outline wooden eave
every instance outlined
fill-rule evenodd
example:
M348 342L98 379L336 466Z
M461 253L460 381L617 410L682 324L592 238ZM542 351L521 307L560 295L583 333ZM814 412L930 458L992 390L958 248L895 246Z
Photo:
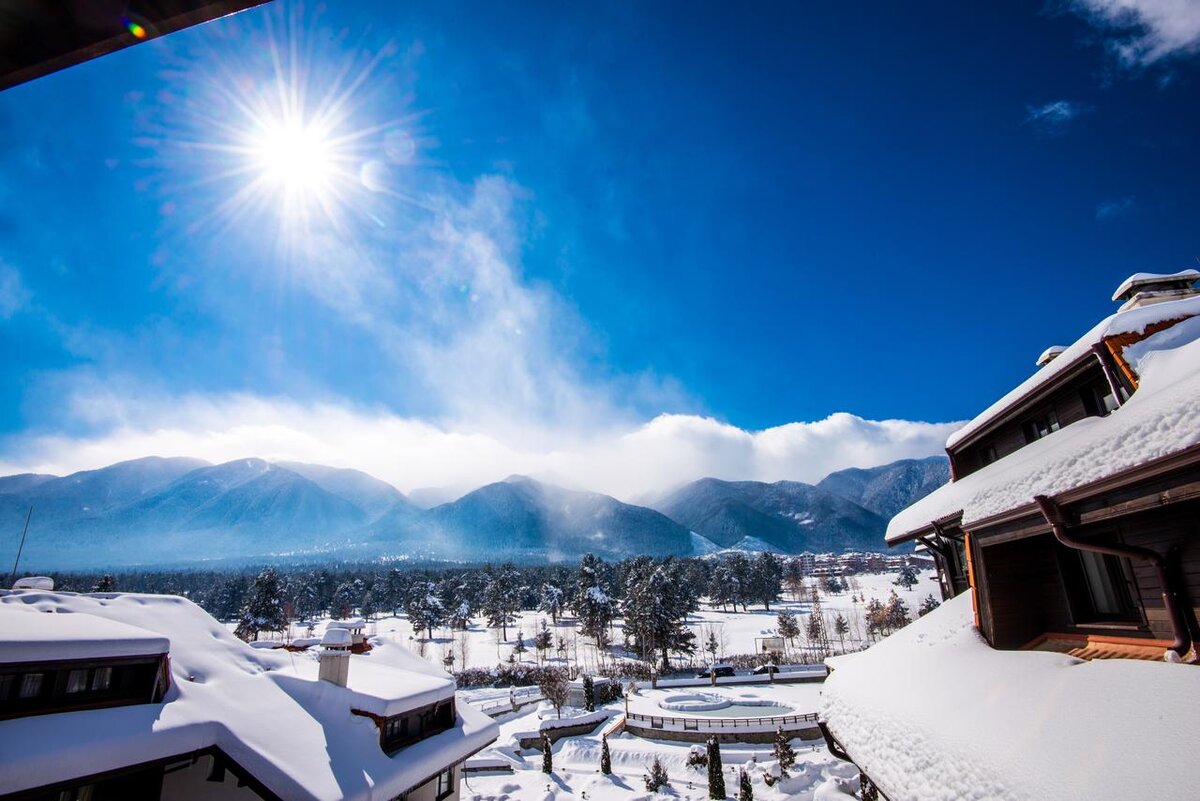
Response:
M132 0L128 2L67 2L63 0L9 0L0 4L0 91L127 47L262 4L268 0ZM135 23L143 36L136 36L129 28Z
M1020 414L1044 401L1063 384L1075 379L1096 361L1096 355L1089 350L1080 355L1070 365L1052 379L1037 385L991 417L992 418L971 434L947 450L948 455L956 455Z
M1177 452L1127 469L1104 478L1058 494L1054 499L1063 506L1073 505L1110 492L1126 489L1142 482L1158 478L1181 469L1200 464L1200 443ZM1169 490L1153 492L1139 498L1083 513L1079 523L1093 523L1195 498L1200 496L1200 482L1191 482ZM978 536L984 533L987 529L1033 516L1042 517L1038 507L1031 499L1029 503L995 515L964 523L963 528ZM1043 519L1034 527L1038 530L1049 530L1049 525Z

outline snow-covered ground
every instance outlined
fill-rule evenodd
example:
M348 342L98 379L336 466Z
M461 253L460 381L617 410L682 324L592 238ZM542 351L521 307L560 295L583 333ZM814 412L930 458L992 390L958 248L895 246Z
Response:
M406 617L383 616L369 623L366 632L378 642L400 643L440 666L448 654L453 654L453 671L473 667L486 668L509 662L519 631L527 650L515 660L530 665L539 663L539 656L533 647L533 637L544 619L551 628L556 645L543 656L543 664L579 667L585 671L594 671L606 662L619 657L619 649L603 652L589 639L579 634L572 615L561 617L556 627L545 614L524 610L507 630L507 641L500 630L486 627L477 617L466 632L435 628L433 641L425 641L423 631L416 637ZM928 594L941 597L933 570L918 573L919 582L911 591L893 585L897 574L867 574L848 577L849 590L838 594L819 593L826 629L832 633L832 620L840 612L850 628L843 642L830 633L832 652L859 650L866 640L865 605L873 598L885 603L892 589L898 593L914 619L921 602ZM711 631L719 643L718 661L730 655L761 652L761 637L776 635L777 611L786 609L795 613L803 633L812 608L809 599L793 600L788 593L767 612L756 604L747 611L727 612L703 604L688 620L697 637L698 648L702 648ZM803 634L788 646L787 660L818 662L821 658ZM613 625L613 643L623 641L620 618ZM307 629L294 624L290 636L298 638L308 635ZM698 650L694 662L707 662L708 654ZM318 621L313 632L319 637L327 621ZM560 638L565 649L558 651Z
M463 801L504 801L508 799L547 801L618 801L648 799L655 795L647 791L642 777L656 756L666 768L671 785L662 792L678 799L707 799L707 769L685 765L693 744L643 739L626 733L609 737L613 774L606 776L600 773L601 734L610 724L601 724L590 734L562 739L553 745L553 773L542 773L542 753L533 749L520 749L517 736L539 728L539 709L533 707L501 718L500 735L495 744L472 759L471 764L486 760L489 765L507 765L512 771L471 772L464 774L462 788ZM736 797L739 769L746 768L751 776L755 798L768 800L825 801L848 798L839 791L857 789L857 768L830 755L821 742L793 741L797 760L788 777L768 788L763 779L776 765L770 745L724 744L721 748L727 794ZM621 702L603 707L611 716L621 713ZM779 686L760 690L765 695L786 690ZM554 713L541 710L540 714L553 718Z

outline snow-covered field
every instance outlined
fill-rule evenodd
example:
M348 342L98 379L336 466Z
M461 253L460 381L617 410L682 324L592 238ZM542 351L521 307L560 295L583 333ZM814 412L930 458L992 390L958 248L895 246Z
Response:
M539 664L539 656L533 647L533 636L544 620L550 627L556 644L541 657L543 664L577 666L585 671L594 671L605 662L620 656L619 648L602 653L591 640L578 634L574 619L568 614L555 627L547 616L532 610L520 613L506 633L486 627L483 621L475 618L467 632L436 628L431 642L415 635L406 617L384 616L368 623L366 634L384 642L401 643L439 666L452 653L454 671L470 667L488 668L510 661L519 632L527 650L514 659L525 664ZM838 594L819 593L827 630L832 631L831 620L840 612L848 622L849 630L843 641L830 634L832 652L857 650L866 642L865 605L873 598L885 603L892 589L903 599L913 619L922 600L929 594L940 597L934 571L924 571L914 589L908 590L892 585L897 574L867 574L848 577L849 590ZM719 643L718 661L733 654L749 654L761 651L760 638L776 634L776 614L783 608L795 613L803 633L811 608L810 600L794 600L787 594L768 612L755 605L747 611L727 612L704 605L688 619L697 636L698 648L703 646L712 631ZM787 648L789 661L820 661L803 634ZM618 617L612 632L614 644L622 642L621 621ZM290 637L305 637L307 629L293 625ZM699 663L707 661L709 655L699 650L692 661ZM314 630L318 637L327 621L318 621Z

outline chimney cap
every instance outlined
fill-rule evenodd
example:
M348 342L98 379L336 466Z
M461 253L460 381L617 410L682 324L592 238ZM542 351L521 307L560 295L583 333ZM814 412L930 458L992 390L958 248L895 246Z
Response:
M351 646L352 642L350 632L344 628L328 628L322 636L321 645L327 648L347 648Z
M1184 289L1189 288L1195 281L1200 280L1200 271L1191 268L1169 274L1145 273L1136 273L1125 279L1115 291L1112 298L1114 302L1128 300L1146 287L1160 285L1165 289L1171 288Z
M1059 356L1066 350L1066 346L1054 345L1047 348L1038 358L1036 363L1039 367L1044 366Z

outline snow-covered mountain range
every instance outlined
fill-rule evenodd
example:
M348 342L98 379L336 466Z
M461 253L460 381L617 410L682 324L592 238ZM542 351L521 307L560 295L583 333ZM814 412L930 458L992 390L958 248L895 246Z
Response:
M882 549L887 517L948 480L946 459L906 460L871 469L840 471L813 485L785 481L772 484L701 479L640 507L602 494L562 488L517 475L428 509L417 506L392 486L356 470L248 458L214 466L196 459L148 457L61 477L28 473L0 478L0 553L15 553L27 511L34 510L21 564L31 567L60 568L323 557L366 559L384 556L475 561L510 559L568 561L590 552L612 559L636 555L687 555L725 548L770 549L786 552Z

